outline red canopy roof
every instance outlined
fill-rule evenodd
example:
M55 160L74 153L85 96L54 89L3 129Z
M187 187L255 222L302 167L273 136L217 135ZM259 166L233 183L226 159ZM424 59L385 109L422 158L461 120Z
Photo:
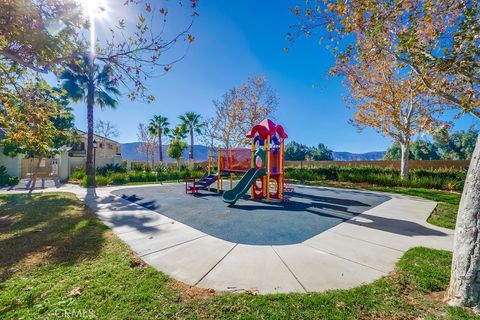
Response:
M284 139L288 138L288 136L285 132L284 128L280 125L276 125L273 121L269 119L265 119L259 124L254 126L247 135L247 138L252 138L258 133L261 139L267 139L268 135L272 136L278 133L279 136Z

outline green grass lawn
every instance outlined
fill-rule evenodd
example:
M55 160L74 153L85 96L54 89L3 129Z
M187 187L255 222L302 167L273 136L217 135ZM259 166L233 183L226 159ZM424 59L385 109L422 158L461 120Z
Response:
M321 186L342 188L357 189L396 193L420 197L438 202L438 205L427 221L432 224L438 226L451 229L455 228L457 214L461 196L461 194L456 192L418 188L393 187L371 186L373 185L361 184L340 183L325 181L306 181L305 185Z
M207 290L188 287L145 265L130 251L128 247L97 219L85 205L70 194L60 193L46 193L31 195L0 195L0 319L55 319L59 318L90 319L169 319L180 318L233 319L237 318L258 319L479 319L466 310L446 306L441 300L448 284L451 256L449 252L416 247L408 251L399 262L394 273L375 282L352 289L313 294L286 294L264 295L240 294L215 294Z

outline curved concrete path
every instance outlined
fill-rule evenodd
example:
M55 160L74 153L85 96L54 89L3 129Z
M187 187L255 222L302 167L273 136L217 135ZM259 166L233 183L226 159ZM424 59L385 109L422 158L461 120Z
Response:
M397 260L411 247L422 246L451 251L453 242L453 231L428 224L426 220L436 206L435 202L418 198L388 193L391 199L299 244L271 246L261 246L238 244L216 238L155 212L146 209L112 194L116 189L135 188L139 186L97 188L87 190L75 186L67 185L59 189L48 189L44 191L58 191L73 192L96 212L98 217L137 253L145 262L187 284L223 291L237 291L252 290L261 293L296 292L316 292L328 290L349 288L378 279L392 271Z

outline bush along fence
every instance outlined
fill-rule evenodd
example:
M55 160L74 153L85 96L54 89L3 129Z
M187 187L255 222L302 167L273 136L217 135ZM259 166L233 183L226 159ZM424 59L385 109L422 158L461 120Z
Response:
M147 166L135 166L133 170L127 172L126 167L121 165L108 165L104 167L97 168L95 181L97 186L108 185L121 185L131 183L151 183L167 181L183 181L187 175L188 176L199 178L203 175L204 171L197 167L195 167L191 170L183 166L179 168L166 166L157 166L154 171ZM88 183L84 168L79 168L70 174L70 181L79 183L83 186L89 185Z
M11 176L7 174L6 167L4 166L0 166L0 187L5 186L14 186L18 184L19 180L20 179L16 176Z
M151 163L148 163L144 161L128 161L130 162L125 162L124 166L128 167L128 171L133 170L135 171L152 170L152 166ZM162 163L156 163L153 170L155 170L159 167L166 168L177 169L179 165L175 162L164 162ZM205 171L207 168L207 161L201 161L197 162L194 162L194 167L199 168L203 168ZM188 162L186 161L182 161L179 168L183 168L188 167Z
M303 166L304 168L317 167L369 167L392 168L400 168L401 162L395 160L391 161L387 160L377 160L375 161L286 161L285 164L288 167L299 167ZM470 160L409 160L409 169L463 169L468 167L470 163Z
M286 178L303 181L333 181L357 183L365 183L382 186L393 187L408 187L461 191L464 185L467 169L416 169L410 170L409 178L404 180L400 179L400 170L396 168L385 168L370 166L356 167L328 166L327 167L309 168L286 167Z
M327 181L359 183L390 187L409 187L459 191L463 189L467 168L457 169L452 168L446 169L411 169L409 179L400 180L400 169L392 167L364 166L323 166L319 167L286 167L286 178L301 181ZM97 186L108 185L121 185L131 183L151 183L167 181L183 181L186 176L199 178L206 172L202 163L196 164L191 171L184 165L179 168L170 166L158 166L153 170L147 165L137 163L128 173L125 165L108 165L97 169L96 182ZM87 182L84 168L79 168L70 174L70 181L79 183L85 186Z

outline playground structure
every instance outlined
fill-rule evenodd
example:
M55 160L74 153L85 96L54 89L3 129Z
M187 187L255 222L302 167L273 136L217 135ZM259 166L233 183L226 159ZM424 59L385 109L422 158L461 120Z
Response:
M216 193L222 192L224 178L230 178L230 190L224 191L222 197L224 202L233 204L250 190L251 199L284 200L285 181L284 174L284 140L288 137L281 125L277 125L270 119L266 119L259 124L253 127L247 136L251 141L251 148L217 149L216 159L210 152L208 157L207 172L200 180L186 181L186 191L195 194L202 189L211 190L211 186L216 182ZM242 177L233 187L233 175L243 173ZM216 161L216 174L212 174L214 167Z

